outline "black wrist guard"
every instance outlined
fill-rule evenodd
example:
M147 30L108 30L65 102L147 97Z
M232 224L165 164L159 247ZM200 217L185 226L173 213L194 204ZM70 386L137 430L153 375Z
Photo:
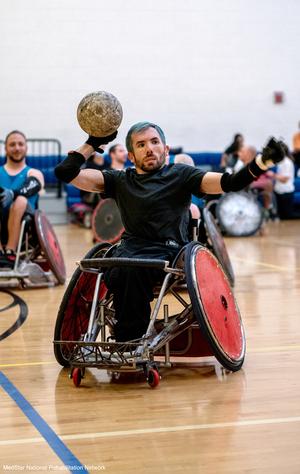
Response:
M60 163L55 168L55 176L60 180L69 183L79 174L81 166L85 163L85 159L83 155L75 151L71 151L73 152L69 152L67 158Z
M235 174L224 173L221 178L221 182L220 182L223 192L234 192L242 190L250 184L266 171L259 167L254 159L250 163Z
M18 190L14 190L14 199L18 196L23 196L27 198L28 198L36 194L40 191L42 186L40 182L37 178L33 176L29 176L25 181L24 185L19 189Z

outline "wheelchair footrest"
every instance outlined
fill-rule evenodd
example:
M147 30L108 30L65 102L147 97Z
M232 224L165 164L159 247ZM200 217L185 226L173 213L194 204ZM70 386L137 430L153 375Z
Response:
M28 278L29 276L29 272L20 271L11 269L12 270L6 270L0 269L0 279L3 278L15 278L19 279Z
M136 370L143 367L143 366L148 359L144 359L143 354L138 353L137 350L141 343L141 339L136 341L124 342L100 342L78 341L54 341L54 344L63 346L68 354L68 361L72 367L94 367L103 369L128 370Z

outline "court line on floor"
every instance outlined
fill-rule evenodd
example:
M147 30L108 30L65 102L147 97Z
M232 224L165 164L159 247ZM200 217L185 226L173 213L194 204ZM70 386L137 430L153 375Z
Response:
M8 294L12 298L12 302L8 305L2 308L0 308L0 312L4 312L15 307L19 307L19 313L17 318L15 322L7 329L0 335L0 341L8 337L12 334L19 328L23 325L26 320L28 315L28 308L27 304L21 297L14 293L8 290L0 289L0 293Z
M288 345L286 346L274 346L262 348L249 348L247 349L247 353L266 352L284 352L291 351L295 350L296 351L300 350L300 345Z
M32 362L18 363L14 363L0 364L0 369L2 368L17 367L34 366L43 365L47 365L56 364L57 366L57 362L55 361L39 361L37 362Z
M285 240L275 239L269 237L268 239L268 243L280 245L279 246L294 248L296 247L300 247L300 244L297 242L286 242Z
M84 466L73 454L54 431L45 421L25 398L8 378L0 370L0 385L3 389L16 404L40 434L41 434L42 438L37 438L40 442L45 440L50 447L61 460L68 469L72 467L71 471L76 470L82 472L89 473Z
M296 271L300 271L300 268L296 267L297 268L285 267L276 265L258 261L245 259L239 257L233 256L231 258L232 261L239 261L245 263L252 264L265 267L267 268L271 268L277 270L284 271L288 271L290 272L291 270Z
M176 432L193 431L217 429L245 427L269 425L293 423L300 423L300 416L295 417L276 418L249 420L230 422L198 424L175 426L170 426L153 428L137 429L113 431L101 432L85 433L70 435L61 435L60 438L66 441L71 441L100 438L112 438L116 437L129 436L165 433ZM41 442L41 438L23 438L25 439L6 440L0 441L0 446L37 443Z

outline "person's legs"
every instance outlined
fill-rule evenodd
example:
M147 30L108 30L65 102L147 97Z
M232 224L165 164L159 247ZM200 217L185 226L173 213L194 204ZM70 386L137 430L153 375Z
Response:
M105 282L107 287L113 294L116 321L115 334L117 341L125 341L140 338L144 335L148 327L151 311L151 306L150 304L154 297L153 290L156 285L161 282L165 274L163 271L151 268L139 267L116 267L109 269L105 272ZM172 262L179 250L169 249L166 247L152 246L139 248L139 246L131 243L119 246L113 256L116 257L160 259Z
M162 272L154 269L134 267L125 268L119 267L115 267L106 272L105 279L106 284L113 294L113 300L117 322L115 328L116 341L127 341L133 339L141 338L145 333L148 327L151 310L150 302L153 300L153 289L156 283L163 278Z
M280 219L291 219L295 217L294 215L293 206L293 193L288 193L280 194L276 193L277 209L278 215Z
M3 253L4 247L3 248L4 236L4 228L3 224L4 222L4 218L3 218L1 210L0 211L0 255L4 254Z
M11 264L8 264L7 258L5 252L5 247L7 242L8 236L7 223L8 219L9 207L2 208L1 206L0 211L0 269L3 268L11 267Z
M14 266L16 258L15 252L17 247L20 235L21 224L23 216L26 211L31 209L26 198L21 196L18 196L15 201L5 208L1 210L1 239L0 268L8 269L12 269Z
M3 257L4 253L3 240L2 241L3 231L3 225L1 217L1 214L0 216L0 258Z
M26 210L28 202L26 198L22 196L18 196L10 207L8 221L8 239L6 249L15 252L18 244L20 234L21 224L22 218Z

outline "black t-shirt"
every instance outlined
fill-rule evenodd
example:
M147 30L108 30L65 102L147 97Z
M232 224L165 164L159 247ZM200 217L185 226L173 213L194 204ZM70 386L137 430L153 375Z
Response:
M200 191L200 184L205 173L199 169L183 164L169 164L156 171L144 174L138 174L134 168L128 168L124 171L108 170L103 172L105 187L104 197L115 199L119 208L125 229L124 238L132 236L154 242L165 242L169 240L173 240L182 245L188 242L189 209L192 194L202 198L203 194Z

